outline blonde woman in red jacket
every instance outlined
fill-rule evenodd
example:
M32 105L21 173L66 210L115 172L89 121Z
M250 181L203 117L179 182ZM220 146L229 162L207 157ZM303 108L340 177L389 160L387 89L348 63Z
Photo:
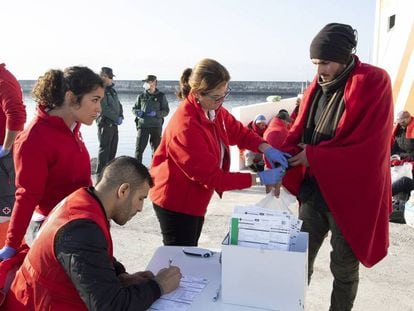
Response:
M0 260L7 259L13 256L21 243L28 227L30 220L32 220L32 233L35 234L46 217L56 204L69 194L81 187L91 186L91 176L90 158L81 136L79 129L81 124L91 125L101 111L100 102L104 95L103 83L100 77L87 67L69 67L63 71L59 70L50 70L39 78L33 90L33 94L38 104L37 114L25 130L20 133L15 142L14 149L14 160L16 168L16 198L9 226L5 245L0 251Z
M225 67L212 59L203 59L192 69L186 69L181 76L179 97L184 100L179 106L166 128L160 145L154 155L150 172L154 180L154 186L150 191L150 197L153 202L155 211L160 223L164 245L177 245L196 246L201 232L207 207L215 190L221 197L223 191L248 188L259 183L269 185L276 185L281 179L287 166L287 162L284 154L268 145L261 137L246 128L229 113L222 105L224 100L230 91L228 85L230 76ZM236 145L240 148L264 153L273 165L280 163L280 167L253 174L249 173L229 172L230 164L229 145Z

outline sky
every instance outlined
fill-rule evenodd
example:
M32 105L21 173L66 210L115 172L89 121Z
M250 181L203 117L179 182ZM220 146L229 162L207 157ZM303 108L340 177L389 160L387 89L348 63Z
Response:
M203 58L214 58L228 69L233 81L301 81L312 80L315 70L309 59L309 45L313 38L322 27L331 22L348 23L358 30L358 40L357 53L362 61L370 63L372 59L376 0L204 0L116 0L73 0L69 1L49 0L16 0L2 2L0 24L1 34L0 63L6 63L8 69L19 79L36 79L49 69L63 69L70 66L79 65L87 66L98 72L102 66L112 67L118 80L142 80L149 74L157 75L159 80L178 80L185 68L192 67Z

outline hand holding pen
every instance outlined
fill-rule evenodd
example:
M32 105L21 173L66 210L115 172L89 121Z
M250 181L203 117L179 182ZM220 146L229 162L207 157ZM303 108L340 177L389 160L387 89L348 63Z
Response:
M157 274L154 279L158 284L161 290L161 295L166 294L176 289L179 285L182 275L179 268L175 266L171 266L173 261L170 257L168 263L168 268L164 268L160 270Z

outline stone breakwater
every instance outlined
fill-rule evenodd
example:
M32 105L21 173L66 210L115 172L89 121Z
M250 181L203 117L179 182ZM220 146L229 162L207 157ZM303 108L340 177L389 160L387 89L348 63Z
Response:
M302 89L306 82L286 81L230 81L230 87L233 94L257 94L280 95L284 97L289 96L295 96L302 91ZM116 90L120 93L134 93L141 92L143 82L136 80L115 80ZM157 87L165 93L176 93L180 82L172 80L160 80ZM36 80L19 80L24 93L30 92Z

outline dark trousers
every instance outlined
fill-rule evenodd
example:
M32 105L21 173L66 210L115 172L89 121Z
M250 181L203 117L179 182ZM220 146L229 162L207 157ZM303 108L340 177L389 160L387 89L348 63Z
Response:
M9 154L1 158L0 159L0 216L11 216L11 214L15 199L15 193L16 189L15 184L15 171L14 167L12 151Z
M159 221L164 245L183 246L197 246L204 222L204 217L200 216L193 216L175 212L167 210L153 203L154 210Z
M411 191L414 190L414 180L408 177L403 177L399 179L392 183L392 195L395 195L399 193L403 193L409 196Z
M142 163L142 157L148 143L148 139L150 141L150 145L152 150L152 156L159 145L161 140L162 128L163 127L152 127L150 128L138 128L137 131L136 148L135 152L135 156L138 161Z
M359 262L348 243L343 236L327 206L316 184L303 184L301 190L301 198L302 204L300 208L299 218L303 220L302 231L309 232L308 279L310 283L314 262L318 252L328 232L331 231L331 242L332 249L330 257L330 268L334 278L331 296L331 302L330 311L340 311L351 310L357 293L359 278Z
M118 139L118 126L113 124L102 124L98 126L98 131L99 147L97 167L96 169L96 173L99 177L105 165L110 161L114 159L117 151Z

